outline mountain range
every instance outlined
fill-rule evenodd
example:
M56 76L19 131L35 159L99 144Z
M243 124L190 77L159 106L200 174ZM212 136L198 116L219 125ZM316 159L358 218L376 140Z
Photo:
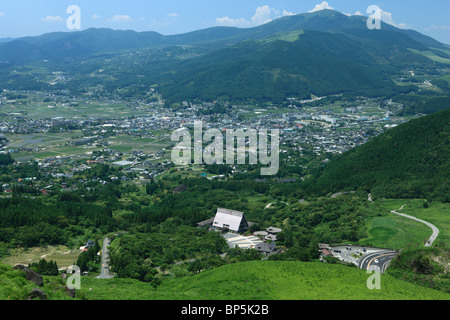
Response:
M137 51L150 53L167 48L180 48L193 53L189 58L173 59L164 62L142 60L126 68L126 74L117 76L118 81L105 84L112 89L135 85L155 86L162 95L171 102L193 99L214 100L220 99L233 100L281 101L289 97L308 98L312 95L324 95L349 92L360 95L383 95L390 96L400 93L408 93L416 87L395 85L392 78L413 69L419 71L437 69L442 63L430 59L421 53L427 52L443 59L450 59L450 47L415 31L400 29L382 22L380 30L369 30L366 23L367 17L346 15L332 10L323 10L317 12L286 16L260 26L251 28L215 27L177 35L165 36L155 32L143 32L103 29L89 29L84 31L51 33L36 37L24 37L0 44L0 67L4 70L11 66L50 61L61 69L74 62L91 59L97 67L104 55L109 57ZM118 72L112 67L109 72Z
M214 48L237 43L249 39L262 39L277 33L301 30L309 30L333 33L347 33L352 30L368 31L366 24L366 18L362 16L348 16L333 10L323 10L317 12L286 16L260 26L249 28L223 27L214 27L182 34L165 36L156 32L138 32L130 30L114 30L101 28L99 29L93 28L77 32L56 32L34 37L24 37L16 39L8 39L0 48L0 60L16 63L22 63L40 59L55 60L70 57L90 56L94 54L124 50L128 50L179 45L208 45L215 44ZM382 22L381 30L400 33L405 35L421 44L420 49L431 46L440 47L444 45L429 37L412 30L403 30Z

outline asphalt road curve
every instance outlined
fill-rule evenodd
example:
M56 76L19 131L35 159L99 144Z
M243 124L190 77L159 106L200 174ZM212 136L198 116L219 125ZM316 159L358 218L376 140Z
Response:
M371 267L379 267L380 273L384 273L388 266L390 262L397 254L395 251L379 251L381 252L372 253L368 254L360 259L359 264L359 268L367 270Z

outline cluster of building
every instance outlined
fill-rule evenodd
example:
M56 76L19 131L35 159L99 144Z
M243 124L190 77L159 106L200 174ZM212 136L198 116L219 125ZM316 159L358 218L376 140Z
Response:
M201 103L183 102L181 109L173 110L165 108L160 100L150 103L137 100L126 101L126 105L138 111L134 116L121 117L108 115L95 117L79 115L35 118L27 116L23 113L11 114L5 106L15 104L0 94L0 113L7 116L0 119L0 152L28 152L32 155L46 150L32 145L34 140L33 134L51 132L73 132L74 136L64 146L83 148L82 154L63 155L37 159L38 165L45 174L70 177L73 173L85 170L96 164L106 163L122 167L125 172L137 174L140 179L150 179L171 167L170 155L170 146L166 150L162 142L160 151L154 148L126 151L116 149L115 138L122 136L149 138L165 141L166 146L172 132L181 127L191 127L195 121L202 121L204 129L215 128L223 130L230 129L280 129L280 153L289 155L282 161L287 161L290 165L299 166L298 161L306 152L321 155L326 162L326 153L341 153L366 142L370 138L382 132L387 127L395 126L405 120L389 116L389 111L382 115L367 115L364 111L368 106L372 108L383 101L363 98L353 103L345 102L338 113L330 105L322 106L308 106L318 100L304 101L289 101L298 105L291 106L290 112L279 112L276 106L256 108L219 102L226 111L220 114L212 114L207 110L214 110L218 103L206 102ZM36 92L25 92L24 94L39 100L40 105L45 102L49 105L65 105L76 110L78 104L89 103L106 104L120 102L120 100L102 99L96 100L91 96L69 97L59 94ZM14 136L19 133L30 135L28 146L21 146L14 141ZM21 91L13 93L20 96ZM396 108L387 107L391 111Z
M264 231L256 231L251 234L247 232L254 223L246 220L244 212L222 208L218 208L214 217L197 223L197 226L203 228L207 228L211 231L219 231L223 232L223 236L227 241L230 248L237 247L245 249L254 249L264 254L266 258L271 255L281 252L281 249L276 247L277 234L283 231L282 230L271 226Z

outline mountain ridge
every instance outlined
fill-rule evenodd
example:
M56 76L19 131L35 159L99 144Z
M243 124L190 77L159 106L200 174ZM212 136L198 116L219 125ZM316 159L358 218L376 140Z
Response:
M333 10L323 10L315 13L303 13L295 15L282 17L262 25L249 28L244 28L217 26L174 35L163 35L154 31L114 30L106 28L90 28L82 31L62 32L54 32L36 36L23 37L0 44L0 60L15 63L21 63L45 59L49 60L53 59L70 58L126 49L139 49L174 45L215 44L223 47L230 44L234 44L249 38L255 39L267 37L278 32L293 31L301 29L307 30L340 33L345 33L349 29L367 29L365 16L349 16ZM429 37L412 30L403 30L382 22L380 28L406 34L420 43L439 47L443 44ZM17 50L32 54L26 55Z
M68 33L60 32L34 37L25 37L0 45L0 66L3 71L2 77L8 80L13 66L19 64L51 62L44 67L77 74L80 79L87 77L83 72L106 69L110 72L110 80L101 83L111 91L129 86L154 87L170 106L182 101L198 99L206 101L223 100L244 102L259 101L273 103L283 102L288 98L309 98L312 94L319 96L347 93L354 95L392 97L396 95L420 91L415 85L399 85L393 81L412 70L436 73L442 62L450 59L450 51L448 47L431 38L411 30L403 30L382 22L380 30L369 30L364 16L349 16L329 9L317 12L286 16L256 27L247 28L225 27L213 27L177 35L165 36L153 31L137 32L132 30L90 29ZM23 81L17 76L19 88L42 88L46 85L33 80ZM109 65L106 58L114 57L118 63ZM132 62L123 69L117 66L128 60ZM17 84L7 80L10 87ZM429 59L430 54L439 58ZM57 88L65 88L63 83Z

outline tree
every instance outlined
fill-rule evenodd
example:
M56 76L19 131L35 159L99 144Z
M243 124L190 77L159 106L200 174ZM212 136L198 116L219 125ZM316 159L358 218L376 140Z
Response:
M88 266L87 265L89 261L89 259L88 255L86 251L85 251L81 253L78 258L76 264L80 269L80 272L84 272L88 270Z
M156 277L155 276L151 282L151 284L155 291L156 289L157 291L157 287L162 283L162 280L160 278Z
M188 271L193 272L191 273L197 274L206 267L204 265L200 260L195 260L195 261L190 263L188 267Z
M57 263L51 260L48 263L45 259L41 259L38 263L33 263L29 264L29 268L33 269L36 273L43 275L50 276L57 276L59 273Z
M149 195L153 195L156 190L158 189L158 186L153 180L152 178L149 183L146 184L146 193Z
M12 164L14 163L14 159L12 157L10 153L6 153L8 154L0 154L0 166Z

